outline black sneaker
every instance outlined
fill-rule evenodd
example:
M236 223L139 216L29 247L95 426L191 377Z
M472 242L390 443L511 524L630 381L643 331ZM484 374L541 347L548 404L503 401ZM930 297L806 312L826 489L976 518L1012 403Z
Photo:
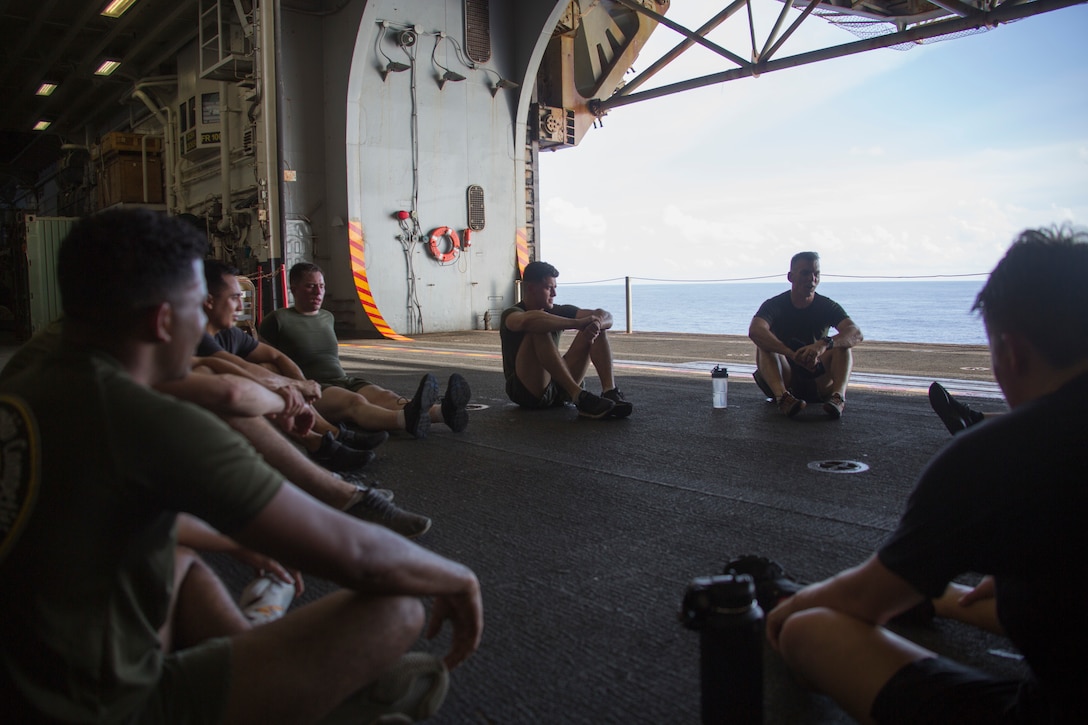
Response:
M435 403L438 397L438 383L433 374L427 373L421 379L415 395L403 409L405 417L405 430L416 438L425 438L429 432L430 420L429 413L430 409Z
M982 412L973 410L968 406L952 397L944 387L937 382L933 382L930 387L928 394L931 406L949 431L953 435L983 420L984 416Z
M455 373L449 377L446 391L441 403L441 409L444 423L454 432L463 432L468 426L468 417L467 406L471 398L471 391L467 380L459 374Z
M322 437L319 449L309 454L311 459L331 471L337 472L354 470L364 467L376 457L375 452L368 450L357 450L341 443L332 437L331 432L326 432Z
M386 431L365 431L351 428L342 423L338 425L339 433L337 440L341 443L357 450L373 450L383 443L388 439L389 435Z
M596 419L603 418L611 412L615 405L612 401L594 394L588 391L584 390L579 394L576 404L580 416Z
M751 576L755 584L757 602L766 614L770 612L780 601L789 597L801 590L805 586L788 577L781 566L768 558L752 555L744 555L728 562L725 566L723 573L733 575L747 574Z
M614 406L609 413L610 417L619 418L624 418L630 415L633 411L633 405L627 401L622 392L617 387L603 393L601 397L613 402Z
M366 489L361 500L346 509L345 513L359 519L383 526L405 537L412 538L419 536L429 530L432 522L429 518L400 509L388 499L378 493L373 489Z

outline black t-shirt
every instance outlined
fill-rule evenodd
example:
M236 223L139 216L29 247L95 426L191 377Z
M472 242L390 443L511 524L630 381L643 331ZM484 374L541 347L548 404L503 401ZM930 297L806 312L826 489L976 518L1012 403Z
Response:
M258 346L258 341L242 329L235 327L230 327L219 331L213 336L205 332L197 349L196 355L202 357L210 356L220 351L227 351L245 360Z
M958 435L925 469L897 529L877 553L882 563L928 597L939 596L952 578L967 571L995 575L998 618L1012 642L1023 653L1036 681L1029 683L1030 701L1050 710L1046 718L1088 714L1084 696L1088 693L1088 621L1084 592L1088 574L1088 433L1084 416L1088 406L1088 375L1082 375L1056 391Z
M790 298L790 292L787 291L763 302L755 315L769 322L771 331L782 343L795 350L824 338L828 333L829 327L836 326L848 317L842 306L825 296L815 293L813 301L808 307L801 309L794 307Z

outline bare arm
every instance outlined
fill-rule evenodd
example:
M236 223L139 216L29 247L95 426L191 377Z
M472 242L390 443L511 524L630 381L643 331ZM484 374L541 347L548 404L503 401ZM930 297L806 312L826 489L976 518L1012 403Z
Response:
M595 322L600 323L600 329L606 329L612 325L612 319L611 314L603 310L579 310L578 316L570 318L552 314L543 310L531 310L522 312L512 312L506 318L505 323L507 328L515 332L538 333L544 333L574 329L584 329Z
M202 363L214 372L220 374L228 373L247 378L282 396L287 404L288 415L297 415L308 402L320 397L320 386L314 381L292 379L272 372L261 365L252 363L225 351L219 351L211 356L202 358Z
M448 618L453 628L451 650L445 659L448 667L456 666L478 648L483 624L482 602L479 583L474 573L465 566L437 555L384 528L355 519L318 502L289 483L285 483L275 496L235 537L242 543L308 573L323 577L359 592L382 595L435 596L428 636L433 636Z
M846 317L835 326L837 334L832 336L835 348L849 348L860 344L864 339L860 328L853 322L851 318Z
M767 635L771 645L777 649L779 635L786 620L795 612L818 607L829 608L868 623L882 625L894 616L923 601L924 597L905 580L887 568L874 555L860 566L846 570L831 578L808 587L780 603L767 617Z
M263 366L270 365L277 369L282 376L296 380L305 381L306 377L296 363L285 354L276 348L264 342L259 342L257 348L247 356L246 361Z
M763 352L781 354L790 360L794 360L794 352L773 334L768 321L762 317L754 316L749 327L749 337Z
M285 410L285 401L281 396L246 378L230 374L217 375L193 373L180 380L164 382L155 386L156 390L193 403L219 415L232 415L248 417L280 414ZM200 359L201 364L206 359Z
M182 513L177 516L177 541L179 545L206 552L212 552L229 554L258 570L269 572L286 582L295 583L298 594L302 592L303 586L301 575L297 572L290 572L273 559L245 548L232 539L222 534L202 520L189 514Z

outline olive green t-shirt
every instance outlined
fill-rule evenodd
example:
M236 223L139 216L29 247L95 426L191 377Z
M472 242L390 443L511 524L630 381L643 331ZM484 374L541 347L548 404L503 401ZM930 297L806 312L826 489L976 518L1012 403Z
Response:
M334 316L327 310L321 309L314 315L303 315L292 307L277 310L263 320L259 328L260 337L269 344L278 349L298 365L306 378L324 384L346 376L339 360L339 343L334 330Z
M121 722L141 704L150 685L158 680L163 656L157 633L165 620L173 581L176 512L190 512L228 535L247 524L276 494L283 479L242 439L217 418L196 406L156 393L132 380L117 361L103 352L60 345L56 352L0 383L0 448L4 451L0 498L0 697L6 714L23 713L47 720Z

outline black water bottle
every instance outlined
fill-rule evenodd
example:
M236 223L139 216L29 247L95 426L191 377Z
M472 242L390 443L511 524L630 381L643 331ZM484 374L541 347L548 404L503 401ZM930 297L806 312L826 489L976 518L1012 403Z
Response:
M756 601L753 579L747 575L718 575L693 579L685 594L681 615L684 627L700 632L701 713L704 725L734 724L757 725L762 722L763 683L762 662L764 631L764 614Z

